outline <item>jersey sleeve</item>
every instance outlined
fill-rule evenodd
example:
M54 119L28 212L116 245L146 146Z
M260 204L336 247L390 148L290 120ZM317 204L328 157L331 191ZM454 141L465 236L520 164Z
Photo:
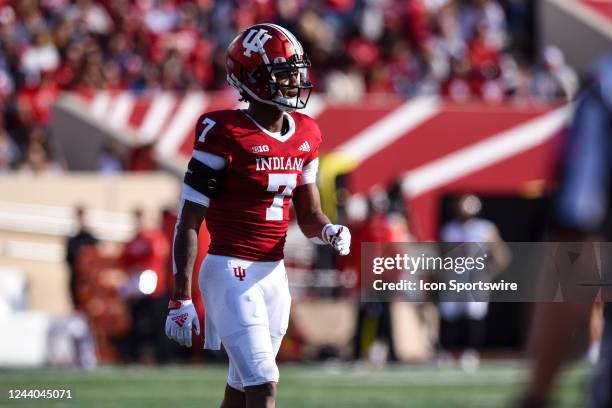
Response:
M211 189L211 185L217 186L223 178L223 174L231 160L231 154L227 136L222 125L212 117L204 115L199 118L195 128L195 137L193 153L185 176L180 199L190 201L208 207L215 189Z
M299 185L302 185L316 183L317 179L319 164L319 149L322 139L320 130L317 124L311 119L311 129L309 140L310 138L310 147L311 151L309 156L306 158L304 166L302 170L302 176Z
M312 161L319 158L319 153L320 145L322 141L322 137L321 132L319 127L314 120L310 119L311 121L311 131L309 139L311 140L311 153L304 163L307 165Z
M223 158L229 162L231 159L231 153L226 131L225 127L221 121L213 115L202 115L198 120L195 129L194 152L206 152Z

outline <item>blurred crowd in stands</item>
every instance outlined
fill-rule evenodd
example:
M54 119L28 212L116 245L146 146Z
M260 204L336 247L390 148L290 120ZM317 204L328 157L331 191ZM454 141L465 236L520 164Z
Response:
M545 102L572 98L579 80L559 49L550 46L538 51L535 45L535 4L526 0L245 0L240 1L222 0L0 0L0 171L15 169L27 172L62 171L51 155L48 125L51 106L59 92L66 90L176 90L225 90L225 48L238 31L257 22L272 21L291 29L303 43L312 61L311 77L318 91L335 101L355 101L366 93L393 93L408 97L438 92L460 102L478 98L493 103L508 100L534 99Z

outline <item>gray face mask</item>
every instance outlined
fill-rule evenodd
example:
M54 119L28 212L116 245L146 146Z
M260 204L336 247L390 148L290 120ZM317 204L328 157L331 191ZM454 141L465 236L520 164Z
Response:
M283 85L279 85L276 81L276 75L283 71L271 72L271 81L276 83L277 87L277 91L271 98L272 102L283 112L292 112L296 110L305 108L309 97L312 86L308 81L308 74L307 67L301 67L296 70L297 76L297 85L294 86L299 89L296 96L285 96L280 88L283 86L289 86L288 82Z

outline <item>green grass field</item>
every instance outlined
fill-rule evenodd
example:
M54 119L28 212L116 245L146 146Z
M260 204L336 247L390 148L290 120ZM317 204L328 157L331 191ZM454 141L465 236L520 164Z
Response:
M486 362L478 372L465 373L457 369L440 369L423 366L399 366L377 370L346 365L320 365L306 366L280 365L281 377L277 407L318 407L349 408L366 407L422 407L426 408L481 407L509 407L526 378L526 370L516 362ZM162 367L103 367L89 373L72 370L47 369L27 370L0 370L0 407L127 407L131 408L148 407L218 407L225 382L226 370L224 366L191 366ZM585 368L575 368L564 375L558 396L559 407L582 407L587 376ZM11 389L72 389L72 400L10 400L7 393Z

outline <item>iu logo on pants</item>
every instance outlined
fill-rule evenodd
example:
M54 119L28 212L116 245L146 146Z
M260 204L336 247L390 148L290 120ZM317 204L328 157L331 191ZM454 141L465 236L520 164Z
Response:
M246 269L239 266L233 268L234 272L234 276L240 280L241 281L243 281L245 279L246 275Z

